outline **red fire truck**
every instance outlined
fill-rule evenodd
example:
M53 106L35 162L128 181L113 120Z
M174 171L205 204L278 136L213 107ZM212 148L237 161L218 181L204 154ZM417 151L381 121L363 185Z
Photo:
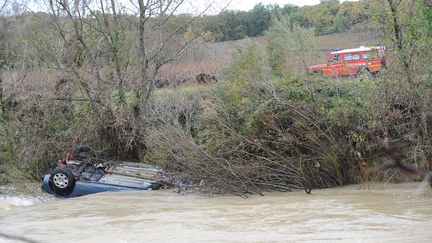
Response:
M387 65L386 64L384 54L385 47L380 46L376 47L368 47L360 46L359 48L339 50L339 51L332 52L327 55L327 63L314 65L307 68L308 73L315 73L322 74L326 76L345 76L362 74L375 74Z

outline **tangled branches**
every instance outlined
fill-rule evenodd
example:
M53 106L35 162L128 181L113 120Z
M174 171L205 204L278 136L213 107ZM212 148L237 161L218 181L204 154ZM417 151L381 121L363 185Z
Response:
M218 96L214 95L205 99L194 97L167 97L163 106L160 102L154 112L154 120L147 146L150 150L149 159L161 161L175 161L170 163L171 169L183 171L186 176L212 192L232 192L240 194L256 193L261 195L263 191L289 191L297 189L304 189L309 192L313 188L329 187L342 184L346 181L347 171L342 170L341 157L343 152L337 144L316 106L303 102L293 104L272 99L259 104L258 109L238 126L239 122L232 119L242 119L234 114Z

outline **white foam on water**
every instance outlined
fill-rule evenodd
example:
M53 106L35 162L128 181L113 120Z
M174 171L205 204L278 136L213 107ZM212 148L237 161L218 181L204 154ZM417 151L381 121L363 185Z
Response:
M417 188L414 194L417 196L424 196L430 189L431 182L432 176L432 172L428 172L430 173L427 173L424 179Z
M53 199L54 197L48 194L42 192L39 184L34 183L30 183L25 185L21 190L17 190L14 186L0 186L0 216L2 212L10 211L15 208L26 207L43 202L48 201Z
M0 196L0 211L7 211L12 209L16 207L29 206L33 205L36 203L41 201L40 199L36 198L30 198L15 196Z

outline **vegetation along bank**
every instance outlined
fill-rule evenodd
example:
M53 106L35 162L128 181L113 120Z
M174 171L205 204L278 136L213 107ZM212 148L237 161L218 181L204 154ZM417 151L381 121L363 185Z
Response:
M48 1L44 12L35 12L21 6L25 1L5 1L0 12L0 184L17 184L38 179L50 169L50 164L78 144L90 144L105 157L156 163L162 166L178 180L192 182L209 192L250 193L261 194L266 191L323 188L352 183L383 180L399 182L409 179L396 169L378 170L389 150L399 152L403 162L424 170L432 170L432 71L430 62L432 55L432 7L430 1L367 1L353 2L322 1L320 5L307 7L258 5L249 12L223 11L218 15L186 15L175 12L177 6L160 6L153 11L140 0L132 13L124 12L118 3L104 1L87 7L86 1L62 2ZM346 47L360 40L363 45L385 45L389 54L389 66L374 76L329 78L305 74L306 67L321 61L327 48ZM160 4L176 4L170 1L154 1Z

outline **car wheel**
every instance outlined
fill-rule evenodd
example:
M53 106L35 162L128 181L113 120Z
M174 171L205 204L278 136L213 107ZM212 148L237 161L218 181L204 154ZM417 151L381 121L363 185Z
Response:
M87 153L92 151L92 148L88 145L81 145L75 148L75 152L78 154L84 152L86 152Z
M78 160L84 160L89 159L95 157L95 155L92 149L89 145L81 145L76 148L75 148L74 152L76 153L76 157L74 157Z
M57 168L51 173L50 180L50 184L52 188L55 193L61 196L67 196L71 194L75 186L75 178L73 174L69 169L63 168Z

